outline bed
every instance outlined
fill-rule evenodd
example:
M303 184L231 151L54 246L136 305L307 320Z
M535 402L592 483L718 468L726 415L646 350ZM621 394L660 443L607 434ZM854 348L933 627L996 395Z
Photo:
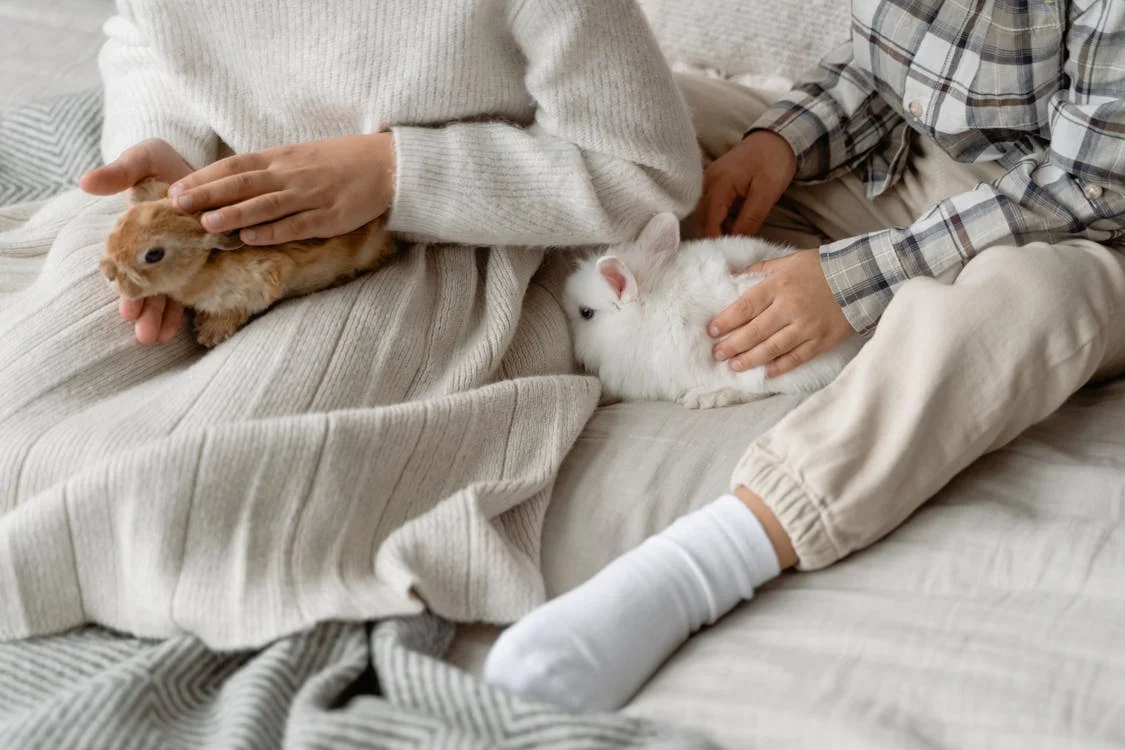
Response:
M1111 748L1125 744L1125 381L1087 388L1051 417L1006 448L979 461L884 542L824 572L786 575L681 649L623 712L637 727L672 726L686 733L659 735L663 747L688 747L700 736L724 748ZM544 531L542 567L549 593L562 593L679 515L716 497L746 444L795 406L791 396L712 412L690 412L672 404L619 404L600 407L569 454L555 488ZM740 77L771 87L796 74L847 33L846 3L812 0L792 3L642 0L671 60L710 75ZM113 8L107 0L0 0L0 109L36 96L82 91L94 82L98 26ZM294 685L294 711L304 711L306 728L330 715L324 686L334 675L313 669L357 648L371 633L332 624L293 644L239 657L238 665L257 665L266 681L282 673L318 674L323 682ZM92 630L71 643L90 680L123 681L142 691L158 683L127 679L175 664L222 671L231 665L182 644L137 643ZM244 693L225 708L193 716L198 725L180 727L176 745L239 746L240 717L270 715ZM462 625L445 658L468 674L477 674L496 628ZM306 743L285 737L290 746L345 746L339 723ZM21 652L45 672L54 663L31 643ZM25 701L59 701L66 689L55 684ZM61 747L42 734L27 734L24 746ZM434 625L432 653L442 653L449 634ZM375 630L387 660L393 626ZM461 679L451 670L430 675L428 685ZM0 669L0 685L10 692L22 680ZM453 746L431 738L428 747Z

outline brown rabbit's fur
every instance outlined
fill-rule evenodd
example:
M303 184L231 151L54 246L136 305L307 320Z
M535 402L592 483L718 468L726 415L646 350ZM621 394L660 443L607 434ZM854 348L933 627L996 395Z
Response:
M122 296L133 299L163 294L195 311L195 336L199 343L210 348L230 337L253 316L280 300L319 291L381 266L397 250L394 242L379 220L339 237L285 243L266 247L247 247L235 237L206 233L198 215L180 213L165 196L167 185L150 181L134 189L134 203L120 219L108 239L100 267L103 275L115 285ZM146 254L159 249L161 257L157 262L146 261Z

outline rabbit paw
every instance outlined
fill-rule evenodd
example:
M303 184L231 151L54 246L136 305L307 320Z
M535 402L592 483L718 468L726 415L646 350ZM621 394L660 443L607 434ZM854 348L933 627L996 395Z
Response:
M216 314L197 311L195 317L194 329L197 342L207 348L211 348L231 337L248 319L247 315L234 312Z
M710 389L706 388L693 388L682 394L676 401L686 408L693 409L715 409L745 403L764 398L765 394L752 392L731 388Z

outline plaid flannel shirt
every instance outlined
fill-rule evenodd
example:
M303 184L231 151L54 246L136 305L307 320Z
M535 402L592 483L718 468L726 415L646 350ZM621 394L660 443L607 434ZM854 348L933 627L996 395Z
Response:
M1125 0L853 0L852 39L822 60L813 76L770 109L754 126L775 131L790 143L798 157L798 181L826 181L852 169L862 169L870 197L882 193L902 175L913 131L925 133L959 161L997 161L1008 171L999 179L939 203L908 227L891 229L823 245L820 258L830 285L850 322L860 332L874 327L897 287L917 275L952 280L970 258L991 246L1081 237L1109 244L1125 237Z

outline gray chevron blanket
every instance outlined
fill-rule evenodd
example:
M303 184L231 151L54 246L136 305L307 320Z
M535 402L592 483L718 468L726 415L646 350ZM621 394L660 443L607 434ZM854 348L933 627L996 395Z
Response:
M240 480L238 453L279 420L263 414L239 429L216 427L233 409L230 398L212 415L184 410L174 435L116 463L94 456L90 472L77 457L107 421L120 416L120 405L87 422L77 439L55 444L59 419L36 419L47 403L64 410L120 383L101 370L102 363L135 357L140 368L155 367L165 381L207 368L171 346L160 363L122 340L92 353L89 368L68 373L68 358L51 361L12 381L22 358L35 355L52 330L76 333L64 354L78 356L94 337L106 342L113 300L89 300L104 292L94 284L71 300L105 324L84 334L62 320L51 323L49 305L13 328L0 316L0 344L11 350L0 366L0 577L0 633L7 636L52 632L84 620L120 622L135 632L163 633L171 625L187 625L220 641L223 633L269 645L252 649L211 648L195 636L177 635L161 640L137 639L94 627L0 643L0 748L59 750L138 748L709 748L706 740L621 715L576 717L514 699L440 661L454 626L432 614L385 620L373 626L325 622L276 639L239 631L251 606L282 619L298 610L284 586L273 602L249 602L237 585L269 573L262 549L251 550L219 609L205 605L205 598L227 589L214 562L256 528L225 538L224 509L240 508L228 489ZM98 163L99 95L88 92L0 112L0 206L46 198L72 186L80 172ZM55 282L84 283L86 262L75 272L73 258L88 252L111 209L70 193L33 217L30 208L0 210L0 235L6 255L0 273L0 313L50 297ZM481 527L499 539L509 524L534 541L550 475L514 477L482 476L465 503L443 505L461 530L479 522L471 514L538 493L523 515L499 515ZM317 476L333 499L364 478L347 469L365 466L362 455L334 464L330 452L361 447L372 422L357 408L308 426ZM539 401L560 414L555 398L574 407L574 424L559 424L552 451L558 454L581 425L583 404L594 399L575 378L562 384L531 376L520 385L482 387L517 428L521 412ZM296 538L298 527L312 527L314 512L289 516L277 511L294 486L279 480L300 461L304 433L294 427L294 445L280 447L283 466L269 467L263 453L240 466L254 468L247 487L265 492L273 506L255 520L269 532ZM182 568L174 601L158 601L138 587L160 581L171 559L139 547L154 538L183 539L182 561L190 544L199 544L205 575L188 583ZM463 410L455 396L432 400L414 434L392 442L394 423L409 424L409 408L389 412L385 455L399 444L421 445L429 423L446 435L497 425L456 419ZM176 472L185 471L196 507L192 517L163 519L152 511L160 500L177 495ZM445 469L473 458L465 442L454 439L455 452L430 456L444 471L409 475L414 486L447 476ZM401 544L422 586L435 561L422 534ZM518 435L498 466L516 472L538 443ZM472 590L487 600L527 571L511 567ZM50 223L62 229L53 245L74 245L69 255L51 250L44 263L37 233ZM318 571L300 572L287 557L288 574L302 584L295 591L317 591ZM325 371L306 398L328 400L332 373ZM234 470L222 485L195 492L199 478ZM450 592L434 587L430 601L457 602ZM390 504L388 523L402 524L405 511ZM237 369L237 358L214 357L210 363ZM85 212L94 216L77 229L67 219ZM204 388L188 402L192 407L214 397ZM187 459L160 464L161 451ZM43 458L49 445L68 460ZM141 476L140 490L121 482ZM101 559L110 542L124 546ZM118 502L130 492L144 502ZM75 530L85 524L87 548ZM473 255L465 268L488 262ZM301 382L294 367L285 382ZM237 615L224 624L218 610Z

